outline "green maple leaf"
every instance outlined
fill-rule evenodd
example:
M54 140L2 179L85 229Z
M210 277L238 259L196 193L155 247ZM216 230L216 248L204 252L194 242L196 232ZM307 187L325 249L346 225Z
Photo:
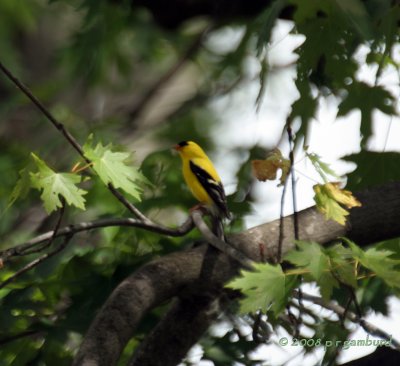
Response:
M340 245L336 245L329 248L323 248L318 243L312 242L298 241L296 242L298 249L295 251L291 251L285 255L285 259L298 267L303 268L310 273L310 277L317 282L320 287L321 293L324 299L328 300L332 296L333 287L338 287L340 282L353 287L357 287L357 282L353 265L353 254L351 250Z
M321 293L324 299L329 299L332 293L333 287L338 287L338 282L331 272L332 266L330 258L322 247L318 243L312 242L298 241L296 242L298 249L290 252L286 254L284 259L309 272L312 279L315 280L320 287Z
M30 172L30 178L32 187L42 191L41 198L44 204L45 210L50 213L60 207L62 207L62 203L59 196L63 197L68 205L72 205L83 210L85 209L85 200L82 196L88 192L77 187L77 184L81 182L81 177L70 173L57 173L47 166L45 162L32 153L32 156L39 172L34 173Z
M255 312L261 309L264 313L270 308L277 315L284 309L289 295L296 282L294 277L286 277L280 266L260 263L254 265L254 271L241 270L240 277L234 279L227 284L226 287L242 291L245 298L240 300L240 312L245 313Z
M292 110L289 117L290 120L294 120L298 116L301 120L301 124L299 129L296 134L298 136L306 136L308 129L309 123L314 116L316 111L317 105L317 99L312 96L310 84L304 72L299 71L298 72L298 77L296 81L296 85L299 92L300 96L292 105Z
M389 286L400 288L400 260L389 258L395 253L388 250L378 250L375 248L369 248L365 253L365 257L362 263L363 264L377 274L377 276L382 278Z
M396 152L377 152L362 150L360 153L349 155L342 158L344 160L357 164L357 168L352 172L347 175L348 179L346 187L351 190L358 190L392 181L400 181L400 169L398 168L400 164L400 153Z
M324 300L330 300L331 296L332 296L333 288L339 288L339 284L337 280L333 277L331 272L324 272L321 276L317 282L317 283L320 287L320 289L321 295Z
M91 160L93 164L93 168L103 182L107 185L111 183L116 188L120 188L138 200L140 200L142 190L137 183L144 182L148 183L147 179L139 172L138 168L128 165L128 162L131 154L124 152L114 152L111 150L112 146L110 145L104 146L99 142L94 149L91 145L92 139L90 136L87 143L83 147L84 152L86 157Z
M371 21L369 20L369 16L367 12L364 4L359 0L335 0L335 2L338 6L338 7L354 29L365 39L371 38L372 34L372 30Z
M329 175L338 179L339 179L339 176L330 168L329 164L326 163L321 160L320 156L314 153L307 153L306 151L306 155L309 159L318 173L319 173L322 179L326 182L328 182L327 175Z
M391 258L394 252L387 250L379 250L375 248L371 248L366 251L364 251L360 248L353 242L346 238L345 241L349 246L353 252L355 257L358 259L362 266L369 269L373 272L379 277L383 279L389 286L393 287L400 288L400 260Z
M353 83L347 87L348 95L341 103L338 110L338 116L344 116L354 109L359 109L361 113L361 132L363 136L363 143L365 144L366 140L372 135L372 112L377 109L386 114L391 115L395 115L394 100L393 96L381 86L371 86L363 82L353 81Z
M329 270L329 262L328 258L318 243L313 242L297 241L298 251L292 251L288 253L285 259L294 264L300 267L305 267L309 269L312 276L317 280L322 276L323 271Z
M349 248L345 248L342 244L338 244L328 248L324 248L325 253L329 256L331 265L331 271L335 272L337 278L342 282L354 288L358 287L357 286L357 281L356 274L353 262L353 253Z

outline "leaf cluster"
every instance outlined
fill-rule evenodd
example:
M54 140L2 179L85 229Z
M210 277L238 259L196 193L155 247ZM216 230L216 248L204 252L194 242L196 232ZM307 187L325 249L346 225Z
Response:
M63 206L62 200L64 200L68 206L74 206L82 210L85 210L85 200L83 196L88 192L78 186L83 180L81 175L70 173L57 173L53 170L42 160L33 153L32 158L37 168L37 172L29 172L28 169L23 169L20 173L20 178L11 194L8 206L9 207L15 202L17 198L26 196L30 188L34 188L41 191L41 198L48 214ZM119 188L132 196L137 200L140 200L141 189L139 183L148 183L145 177L134 167L127 164L130 154L123 152L112 152L112 145L104 146L99 142L94 149L91 145L91 137L84 147L84 152L86 157L91 160L93 169L102 182L106 185L112 184L115 188Z
M319 286L322 297L327 301L332 299L333 289L345 286L357 289L361 280L367 277L378 277L397 292L400 288L400 259L392 257L396 252L388 250L373 248L364 251L353 242L347 239L343 240L347 247L341 243L325 248L315 242L297 241L297 249L289 252L285 255L284 260L293 264L296 268L283 271L280 265L262 264L255 264L253 271L242 270L240 276L228 283L227 287L241 291L244 297L240 302L240 309L242 313L255 313L260 310L264 312L271 311L276 318L285 309L291 296L291 292L299 284L297 276L302 276L306 282L316 282Z

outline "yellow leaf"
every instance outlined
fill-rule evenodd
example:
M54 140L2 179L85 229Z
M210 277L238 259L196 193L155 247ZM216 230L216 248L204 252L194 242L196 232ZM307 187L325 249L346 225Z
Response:
M264 160L252 160L252 168L253 174L259 181L274 180L276 179L278 169L281 169L282 173L280 180L280 185L283 185L286 179L290 169L290 160L283 158L282 154L279 149L275 149L270 152Z
M339 183L327 183L323 185L317 185L313 186L315 194L314 199L316 203L317 208L323 213L324 213L327 219L331 219L337 222L342 225L344 225L346 221L346 216L350 213L342 207L341 208L341 204L346 206L347 208L358 207L362 204L354 197L350 191L343 190L339 188Z
M329 183L325 184L327 190L333 199L334 199L338 202L344 205L348 208L359 207L361 206L361 204L352 194L352 192L340 188L338 182L331 182L333 183Z
M265 160L252 160L251 164L252 162L253 175L260 181L272 180L276 179L276 175L278 168L273 162Z

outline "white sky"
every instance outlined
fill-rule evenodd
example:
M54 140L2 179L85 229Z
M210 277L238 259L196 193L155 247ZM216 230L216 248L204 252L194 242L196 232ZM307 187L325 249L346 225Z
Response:
M246 70L249 81L238 90L213 102L211 107L220 118L220 123L215 129L214 134L219 150L212 158L222 178L228 194L235 191L235 174L242 158L235 154L235 147L250 147L257 144L269 149L276 147L280 141L282 128L291 104L299 95L294 83L296 72L293 64L297 56L292 51L305 40L303 36L288 35L292 27L290 22L281 21L275 29L267 55L270 64L275 71L269 73L263 102L257 113L255 103L259 88L258 73L259 69L258 62L253 56L249 55ZM359 143L360 111L354 111L342 118L336 118L337 104L335 97L328 97L321 100L316 118L312 123L312 129L308 143L309 147L308 151L316 153L339 174L344 174L354 169L354 164L339 161L339 157L359 151ZM277 182L262 183L256 182L254 192L258 202L254 204L254 213L246 218L247 228L279 217L280 210L281 188L277 188ZM367 142L370 149L378 151L400 151L400 125L399 118L391 118L379 112L374 112L374 136ZM295 157L296 165L298 210L314 205L312 186L321 180L311 165L301 154ZM292 359L288 365L297 365L301 362L302 366L314 365L323 355L322 349L306 357L301 356L295 357L301 348L269 345L260 348L261 356L275 364L282 364L287 360ZM371 313L366 319L400 340L400 301L394 297L389 300L390 318ZM226 28L210 39L208 46L214 50L223 53L235 48L243 33L238 29ZM368 48L362 48L358 51L357 59L362 64L356 78L373 84L375 80L376 67L368 66L364 61ZM399 76L396 70L392 68L384 72L380 80L395 96L399 96ZM339 360L345 362L372 352L375 347L352 347L342 353ZM290 184L286 193L285 215L293 212ZM359 327L355 326L351 329L357 329L351 339L365 339L367 334ZM287 142L279 145L284 154L288 152ZM282 336L291 337L284 332L275 336L276 341ZM318 295L318 289L309 286L308 290ZM197 348L191 353L201 355L201 351Z

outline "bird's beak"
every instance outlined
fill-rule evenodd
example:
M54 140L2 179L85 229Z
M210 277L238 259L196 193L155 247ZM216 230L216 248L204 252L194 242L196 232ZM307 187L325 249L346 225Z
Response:
M181 147L181 146L177 144L178 145L174 145L173 148L174 150L179 151L180 151Z

